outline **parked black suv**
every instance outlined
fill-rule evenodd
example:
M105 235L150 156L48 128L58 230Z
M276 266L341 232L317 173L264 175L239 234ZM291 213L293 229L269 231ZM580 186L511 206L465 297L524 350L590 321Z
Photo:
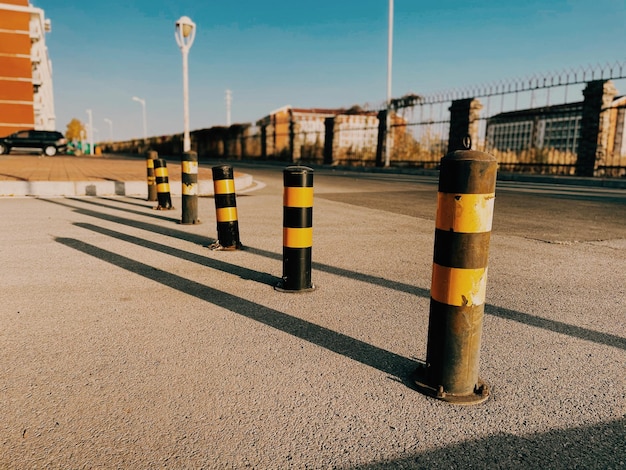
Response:
M48 156L54 156L59 152L64 153L67 147L67 141L62 133L54 131L32 130L22 130L0 139L0 154L8 154L13 149L37 150Z

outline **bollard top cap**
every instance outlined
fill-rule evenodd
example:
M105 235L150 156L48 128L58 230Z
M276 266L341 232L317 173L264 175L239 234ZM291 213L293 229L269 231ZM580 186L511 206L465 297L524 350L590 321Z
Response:
M455 150L442 157L446 160L463 161L474 161L493 162L497 161L496 157L488 153L480 151L474 150Z
M285 172L294 173L306 173L315 171L312 168L304 166L289 166L284 169Z

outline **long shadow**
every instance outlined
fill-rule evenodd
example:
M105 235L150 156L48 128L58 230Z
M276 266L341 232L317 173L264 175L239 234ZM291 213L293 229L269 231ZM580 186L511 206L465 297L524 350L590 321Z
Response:
M162 215L156 211L153 211L153 213L144 211L139 211L126 208L122 208L107 204L105 204L88 199L82 199L71 197L67 197L66 199L76 202L78 202L108 209L113 209L125 212L132 214L144 216L175 223L179 222L181 220L175 218ZM146 209L150 209L147 207L142 205Z
M268 273L264 273L215 259L206 257L141 238L108 229L87 223L74 223L75 226L79 227L146 248L184 260L224 272L236 275L245 280L252 280L264 284L274 286L281 279Z
M154 208L158 203L155 201L148 201L144 198L137 198L129 196L125 196L124 198L116 198L100 196L96 199L118 203L122 203L127 205L131 205L139 207L146 209ZM136 202L127 199L133 199L137 201L144 201L144 203ZM114 208L114 205L109 207Z
M626 465L626 417L605 423L588 426L565 429L561 429L521 436L500 433L476 440L468 441L387 461L382 461L343 468L355 470L419 469L440 468L458 469L471 468L496 469L551 469L558 470L581 469L618 469Z
M485 309L486 314L566 335L608 346L626 350L626 338L571 325L561 322L544 318L497 306L486 304ZM110 215L85 209L81 209L55 200L41 199L41 200L68 207L81 214L145 230L150 232L181 239L204 246L212 243L216 240L178 230L166 228L156 225ZM430 291L426 289L340 268L318 263L312 263L313 269L383 287L427 298L430 298ZM282 260L282 254L245 246L246 251L261 256L277 260ZM83 202L82 198L77 202Z
M547 319L492 305L486 303L485 308L485 313L494 316L504 319L513 321L538 328L601 344L626 350L626 338L615 335L600 332L580 327L557 321Z
M381 371L410 386L409 376L418 367L418 362L329 329L233 295L218 290L199 283L103 249L76 239L56 237L55 241L68 247L106 262L123 269L225 309L334 352Z

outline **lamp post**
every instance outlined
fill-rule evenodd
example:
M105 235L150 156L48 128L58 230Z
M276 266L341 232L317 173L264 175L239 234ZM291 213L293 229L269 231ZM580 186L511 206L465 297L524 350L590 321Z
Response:
M146 140L147 138L147 130L146 109L146 101L133 95L132 100L135 101L139 102L142 106L143 124L143 139Z
M88 135L90 146L89 154L92 155L94 154L93 147L94 136L93 135L93 122L92 111L91 109L87 109L86 111L88 115L89 119L89 124Z
M104 121L109 125L110 141L111 143L113 139L113 125L111 119L108 118L104 118Z
M393 4L393 0L389 0L388 27L388 44L387 77L386 122L386 133L385 152L384 167L390 167L390 157L392 144L391 127L391 111L392 89L392 61L393 27L393 12L394 8Z
M188 52L194 40L196 29L195 24L188 16L184 16L175 22L175 37L182 54L183 82L183 95L184 117L184 127L183 152L187 152L191 149L191 145L189 133L189 124L188 69Z

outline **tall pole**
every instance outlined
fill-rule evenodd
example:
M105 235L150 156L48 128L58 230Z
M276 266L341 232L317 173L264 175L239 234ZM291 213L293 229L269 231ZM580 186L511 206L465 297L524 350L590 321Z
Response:
M229 128L231 124L231 110L232 98L232 94L231 90L227 89L226 92L226 124Z
M189 129L189 113L188 80L188 53L195 37L195 24L189 17L183 16L175 23L175 36L182 54L183 80L183 101L184 123L183 152L187 152L191 150L191 145Z
M188 70L188 49L184 49L182 52L183 82L183 89L184 121L184 130L183 151L188 152L191 148L190 138L189 123L189 113Z
M109 131L110 142L112 142L113 138L113 129L112 120L108 118L104 118L104 120L109 126Z
M131 100L139 102L142 106L142 112L143 132L143 136L144 142L147 138L147 126L146 107L146 103L145 99L142 99L135 96L133 96Z
M386 131L385 156L384 167L390 167L390 158L392 141L391 130L391 111L392 89L392 61L393 39L393 15L394 5L393 0L389 0L388 27L388 47L387 70L387 85L386 108L387 109L386 116Z
M93 135L93 126L92 111L91 109L87 109L86 111L88 115L89 119L89 130L88 134L90 145L90 149L89 154L92 155L94 154L93 145L94 136Z

